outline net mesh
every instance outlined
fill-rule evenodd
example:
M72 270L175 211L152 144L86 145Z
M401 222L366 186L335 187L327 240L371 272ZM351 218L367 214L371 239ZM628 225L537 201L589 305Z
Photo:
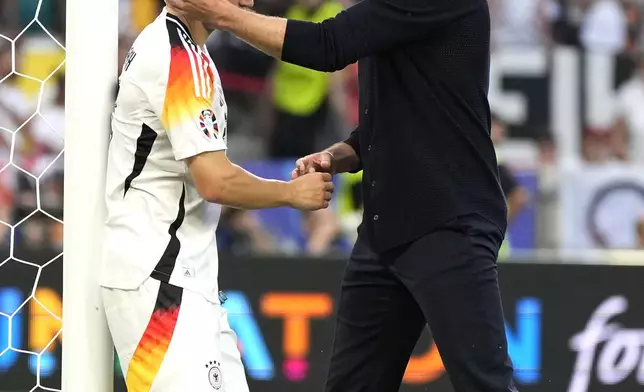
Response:
M48 0L15 0L5 9L15 11L13 16L1 15L6 19L0 22L0 391L60 391L60 340L62 336L62 191L64 100L63 74L64 60L64 47L55 28L52 15L54 3ZM13 32L4 27L12 24L18 27ZM6 20L12 17L18 18L22 21Z

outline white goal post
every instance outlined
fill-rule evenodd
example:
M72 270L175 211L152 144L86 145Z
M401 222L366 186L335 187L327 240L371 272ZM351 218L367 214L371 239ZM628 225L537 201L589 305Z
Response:
M67 392L107 392L113 390L113 347L104 315L98 282L98 277L105 213L104 200L106 156L108 146L109 122L117 74L118 32L118 0L67 0L66 33L66 88L64 211L63 310L62 391Z

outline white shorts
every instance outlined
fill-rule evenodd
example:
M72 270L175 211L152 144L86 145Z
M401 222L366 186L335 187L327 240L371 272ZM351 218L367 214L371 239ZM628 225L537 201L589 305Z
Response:
M202 296L188 290L149 278L137 290L125 290L101 288L107 319L129 392L249 392L246 377L237 344L237 337L229 325L226 311L220 305L208 301Z

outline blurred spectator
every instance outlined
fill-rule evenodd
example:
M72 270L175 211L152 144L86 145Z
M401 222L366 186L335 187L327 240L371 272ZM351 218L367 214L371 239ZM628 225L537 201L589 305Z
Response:
M615 134L609 129L585 128L582 133L581 146L583 160L588 163L597 164L603 164L612 161L616 158L615 153L616 149L614 145L621 144L615 141Z
M39 144L44 154L56 155L61 152L64 146L65 116L65 76L61 76L55 81L56 91L53 102L42 106L39 112L40 115L35 118L33 129L34 140Z
M0 181L0 221L7 223L12 221L11 217L12 211L13 199L11 191L7 188L3 186ZM6 225L0 223L0 246L8 244L10 240L10 228Z
M64 31L64 6L65 4L63 0L46 1L34 0L19 0L19 6L18 4L20 27L21 29L31 22L36 14L36 11L39 7L38 19L44 28L51 32L58 33ZM35 29L31 33L40 32L39 30Z
M28 219L19 226L19 234L21 235L22 243L26 248L37 248L41 247L49 242L47 236L47 228L42 220L38 219L31 218Z
M555 14L558 4L551 0L490 0L492 27L492 42L495 49L529 49L543 46L549 42L549 23Z
M161 9L165 4L164 0L119 0L119 31L123 34L137 34L140 32L157 17Z
M579 33L582 16L582 11L579 5L568 0L554 0L552 10L550 32L552 42L556 44L570 46L580 46Z
M0 83L0 127L8 131L14 132L34 113L35 109L34 105L29 101L19 87L15 85L16 78L12 75L14 66L12 50L10 43L0 39L0 79L10 75L7 79ZM27 143L30 141L30 124L26 124L16 136L16 149L26 148L30 147L29 144L23 144L21 135L25 137ZM2 138L6 147L11 145L11 134L7 132L2 132ZM15 67L18 68L18 59L17 57ZM19 49L17 46L16 52L17 54Z
M636 55L637 67L631 78L623 85L619 89L617 93L616 112L616 118L612 140L614 154L621 159L644 164L644 52L641 52Z
M63 159L59 159L60 165L50 168L40 179L40 196L41 208L53 217L60 220L63 220L63 185L64 181L63 174Z
M640 0L621 0L623 1L625 13L627 21L627 28L628 34L626 51L631 52L644 49L644 48L638 46L641 45L642 33L644 33L643 24L642 13L644 10L644 3Z
M624 10L628 27L628 40L626 50L629 53L640 51L644 49L642 40L644 37L644 2L641 0L622 0L624 6Z
M502 163L499 163L499 176L502 189L507 201L508 207L508 222L510 225L527 204L528 200L528 194L527 190L519 185L510 169Z
M342 229L345 236L349 241L354 242L357 240L357 229L361 222L363 217L362 182L362 171L355 173L344 173L338 177L339 181L336 195L338 212Z
M530 201L535 204L535 210L538 211L535 227L536 231L536 242L541 246L545 248L555 248L560 238L558 230L560 226L552 227L552 222L557 222L560 212L558 204L558 199L560 192L560 175L561 171L557 165L557 152L553 132L549 131L540 132L540 136L537 141L538 145L538 166L537 170L538 180L538 193L530 195Z
M128 10L128 19L130 28L129 32L137 34L145 28L159 13L164 4L164 0L130 0ZM125 2L121 1L121 6L125 6Z
M253 212L236 209L225 206L222 210L220 220L217 231L217 243L220 251L239 256L255 254L265 254L277 252L277 248L270 234L261 225L260 221Z
M49 239L50 243L48 245L54 250L59 251L59 252L63 250L63 224L59 222L51 222L50 229L50 234Z
M644 216L642 216L637 220L636 224L637 244L637 249L639 249L644 250Z
M10 38L13 38L19 30L19 10L16 3L19 1L17 0L9 1L5 0L0 2L0 34L4 35Z
M0 127L7 130L0 130L0 168L2 168L9 162L12 139L12 134L10 133L11 127L15 127L12 118L16 115L4 108L5 104L3 103L5 95L2 90L8 86L3 87L4 83L0 83ZM3 78L12 72L12 57L11 46L8 42L0 41L0 78ZM9 94L15 90L9 88L3 91ZM0 185L6 181L1 181L1 179L7 175L0 174ZM7 186L6 182L4 185Z
M8 165L12 147L14 153L12 163L29 172L34 158L38 152L38 146L34 139L31 131L33 122L25 122L34 113L35 107L25 96L23 92L15 85L16 77L10 76L0 84L0 127L5 129L0 131L0 169ZM14 167L9 167L0 173L0 187L7 191L14 192L18 191L22 192L29 183L28 176ZM7 41L0 41L0 78L13 74L14 61L11 46ZM15 204L12 214L15 222L19 218L16 214L20 215L18 206L24 202L20 196L13 200ZM18 46L15 53L18 53ZM16 132L13 136L11 132Z
M540 132L539 136L536 140L538 144L539 154L540 169L545 167L549 169L554 167L556 163L556 148L552 131L547 131Z
M345 119L347 107L344 79L344 72L340 71L330 74L316 71L285 62L278 62L272 78L272 102L274 109L272 121L272 131L269 150L272 158L289 158L305 156L316 150L318 140L326 130L334 109ZM344 8L337 0L297 0L287 11L285 17L292 19L319 22L335 16Z
M590 51L609 54L615 54L620 52L625 49L628 43L628 23L623 6L619 0L578 0L585 12L582 20L580 34L580 39L584 48Z
M65 0L50 0L46 1L32 0L2 0L0 3L0 33L8 36L12 38L32 21L34 17L36 9L40 4L39 22L49 31L55 34L63 32L65 27L64 18L64 10ZM29 32L42 31L38 28L35 28Z
M317 257L322 256L341 255L346 253L348 246L343 236L340 224L337 217L331 208L310 212L303 212L303 228L307 238L305 248L306 255Z
M248 159L260 159L265 156L266 148L266 139L270 132L270 99L261 93L266 90L266 78L275 62L271 57L266 55L245 43L233 35L222 31L217 31L209 37L207 44L208 50L212 58L216 60L216 67L223 86L228 110L228 127L229 133L228 153L231 158L236 161Z
M508 203L508 221L509 225L526 205L528 200L528 192L518 184L512 172L502 161L501 157L497 155L499 170L500 182L505 196ZM507 126L504 121L497 116L493 115L492 120L491 135L493 143L497 146L504 141L507 131Z
M497 154L499 177L500 183L507 202L508 216L508 225L512 224L516 217L527 204L528 200L528 194L527 190L519 185L510 169L501 161L501 157ZM507 131L507 127L504 121L496 115L492 116L491 136L493 143L497 146L504 141ZM499 254L499 259L501 260L507 257L510 251L510 243L507 232L505 239Z

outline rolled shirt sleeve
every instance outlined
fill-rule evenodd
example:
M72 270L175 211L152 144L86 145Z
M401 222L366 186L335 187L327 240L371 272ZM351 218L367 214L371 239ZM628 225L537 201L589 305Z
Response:
M347 144L352 147L355 151L357 155L360 162L360 166L350 173L356 173L362 170L362 159L360 151L359 131L359 127L356 127L350 134L343 142Z

